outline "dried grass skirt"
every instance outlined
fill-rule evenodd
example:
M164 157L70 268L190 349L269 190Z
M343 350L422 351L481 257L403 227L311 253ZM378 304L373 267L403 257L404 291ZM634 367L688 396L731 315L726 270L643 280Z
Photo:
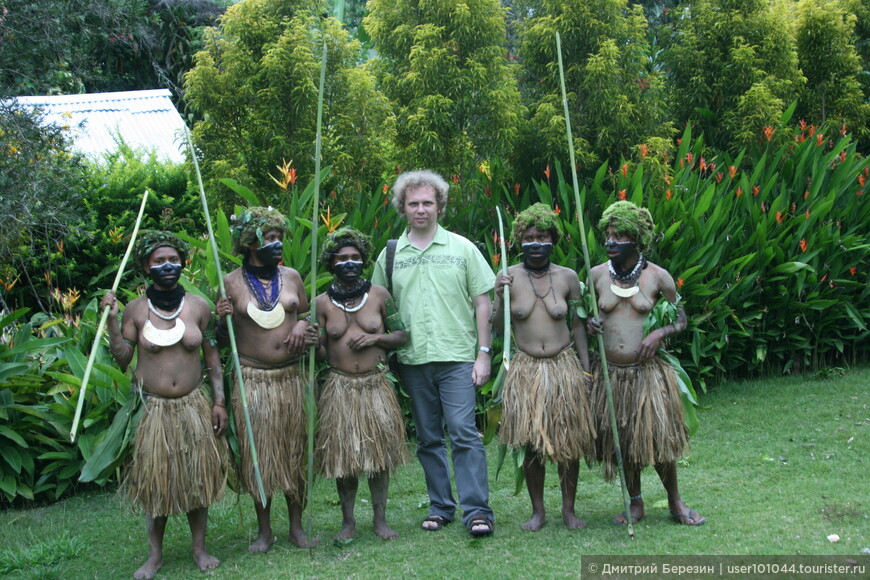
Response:
M617 427L624 464L634 470L639 470L648 465L662 464L678 460L683 454L688 445L688 433L684 423L682 404L675 374L668 364L655 357L647 361L633 365L625 366L607 363L611 380ZM593 381L593 407L597 421L598 439L596 459L604 462L605 478L609 481L614 479L618 472L608 411L605 385L599 364L595 364Z
M208 506L220 499L225 486L227 453L225 439L216 437L213 430L211 405L199 388L180 398L163 398L145 393L145 410L135 436L133 460L124 484L127 496L134 506L140 506L146 514L152 517L161 517L188 512Z
M358 375L348 374L331 369L318 396L318 424L316 440L316 455L319 471L329 478L359 477L363 474L371 475L382 472L392 472L398 466L411 461L405 438L405 424L391 383L380 370Z
M305 383L300 365L293 364L279 369L262 369L245 366L241 367L263 486L267 497L284 494L297 501L302 501L304 494L304 460L307 437L305 405ZM255 497L259 497L250 449L249 441L239 389L234 387L232 397L234 418L239 448L238 478L243 490Z
M503 395L503 411L500 432L500 442L513 447L529 446L548 459L559 463L578 460L583 457L592 457L594 453L595 428L590 409L589 394L583 378L583 372L576 352L570 347L551 358L536 358L520 351L512 361L504 384Z

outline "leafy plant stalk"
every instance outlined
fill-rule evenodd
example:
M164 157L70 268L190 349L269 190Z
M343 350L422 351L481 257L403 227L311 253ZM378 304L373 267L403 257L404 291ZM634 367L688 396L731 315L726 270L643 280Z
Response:
M599 314L594 284L592 282L590 260L585 226L583 218L582 203L579 193L579 187L566 90L562 57L560 33L556 32L556 46L565 119L575 200L575 208L578 221L584 261L589 291L591 295L592 315L597 318ZM630 509L630 502L618 433L617 424L612 392L612 387L605 352L603 334L598 334L598 346L600 355L601 369L604 380L610 420L614 443L614 448L620 476L627 530L630 538L634 540L634 533Z
M84 373L72 425L70 432L70 441L74 443L77 432L89 379L99 347L102 334L107 322L110 307L108 304L103 310L96 332L94 343ZM120 264L113 283L111 291L116 292L128 260L132 252L143 216L149 191L144 191L138 214L128 246Z
M321 61L316 126L314 188L312 219L311 278L309 309L310 320L316 323L317 261L317 233L318 227L321 163L322 118L327 57L327 45L324 37ZM312 533L313 521L311 513L314 472L314 447L315 413L314 388L315 384L315 362L316 345L312 344L309 350L309 379L306 391L307 441L307 507L306 532L309 539L313 537Z
M261 505L265 506L267 501L259 465L258 455L256 449L252 425L240 363L232 319L232 315L226 315L225 322L228 331L237 387L242 405L254 473L260 497ZM211 247L215 264L221 299L226 297L226 292L217 244L213 229L197 157L193 147L192 140L189 130L185 127L186 138L197 177L201 201Z

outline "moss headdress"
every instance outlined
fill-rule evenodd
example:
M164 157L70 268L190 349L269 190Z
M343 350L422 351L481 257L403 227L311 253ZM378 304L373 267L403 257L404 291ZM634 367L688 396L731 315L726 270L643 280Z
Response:
M320 257L320 263L326 270L332 273L332 261L335 254L343 247L351 246L355 248L360 252L362 259L363 267L366 267L371 253L371 244L368 236L353 228L346 227L337 230L328 236L324 244Z
M542 203L536 203L517 215L514 224L512 232L512 243L517 247L521 242L523 233L529 228L534 227L541 231L549 231L554 247L558 242L562 233L558 216L551 208Z
M609 227L614 227L617 233L627 235L637 243L639 251L647 250L653 242L654 230L654 223L651 215L648 210L628 201L617 201L608 207L603 213L598 225L599 230L604 231Z
M189 253L189 246L173 233L168 231L152 230L143 230L139 232L135 247L135 256L140 264L145 264L152 253L159 247L167 246L177 250L180 256L182 265L186 264Z
M242 213L232 226L233 252L238 255L246 255L249 249L262 246L264 241L264 234L271 230L277 230L285 234L289 228L289 221L277 210L271 207L251 207Z

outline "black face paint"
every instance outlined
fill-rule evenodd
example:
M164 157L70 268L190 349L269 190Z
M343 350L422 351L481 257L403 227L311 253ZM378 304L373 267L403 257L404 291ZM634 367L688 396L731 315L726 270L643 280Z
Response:
M343 282L351 282L359 278L362 272L363 266L363 262L361 261L348 260L343 262L339 262L333 265L333 270L337 278Z
M178 283L183 266L180 264L167 262L158 266L149 267L149 274L154 284L163 287L171 287Z
M548 260L553 250L553 244L549 242L545 243L535 242L530 243L523 243L521 246L525 261L531 259L535 261L544 260Z
M611 240L607 240L604 245L609 254L611 251L618 253L610 259L615 263L622 263L637 253L637 244L632 241L619 242Z
M281 241L276 241L259 247L256 251L256 256L266 267L276 267L282 259L283 253L283 245Z

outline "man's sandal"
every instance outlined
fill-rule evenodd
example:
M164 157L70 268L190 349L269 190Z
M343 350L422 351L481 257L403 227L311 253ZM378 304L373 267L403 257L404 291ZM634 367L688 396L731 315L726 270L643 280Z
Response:
M437 531L446 526L451 522L444 517L437 515L431 515L424 519L421 525L421 529L428 531Z
M479 537L482 536L486 536L492 534L494 530L492 521L486 518L478 517L471 520L468 525L468 530L471 535Z

